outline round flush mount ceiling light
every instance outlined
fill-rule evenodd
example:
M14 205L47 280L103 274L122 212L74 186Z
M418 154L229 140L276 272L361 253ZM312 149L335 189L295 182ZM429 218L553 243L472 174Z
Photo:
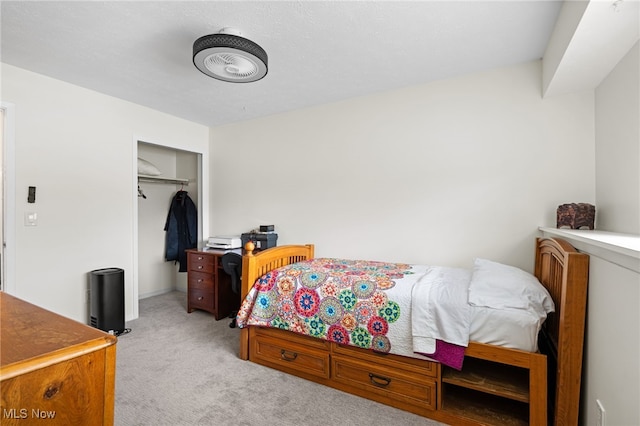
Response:
M199 70L210 77L229 82L245 83L260 80L268 73L268 58L266 52L257 44L241 36L240 32L231 28L223 28L219 33L203 36L196 40L193 45L193 63Z

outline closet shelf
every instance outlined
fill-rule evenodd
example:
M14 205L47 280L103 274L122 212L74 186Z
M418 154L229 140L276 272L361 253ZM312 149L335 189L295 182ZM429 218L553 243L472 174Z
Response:
M168 184L185 185L189 185L189 179L174 178L170 178L158 176L145 175L139 174L138 177L138 182L164 183Z

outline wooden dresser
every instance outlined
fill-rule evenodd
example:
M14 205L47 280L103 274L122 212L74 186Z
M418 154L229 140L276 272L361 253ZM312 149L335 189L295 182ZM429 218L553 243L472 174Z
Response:
M61 425L112 425L114 421L114 397L117 338L102 331L53 313L0 291L0 422L3 426L32 424Z
M238 309L240 296L232 291L230 276L222 268L221 259L224 253L222 252L194 250L187 250L188 278L187 301L187 309L190 314L195 309L203 310L213 314L216 320L228 317L233 311Z

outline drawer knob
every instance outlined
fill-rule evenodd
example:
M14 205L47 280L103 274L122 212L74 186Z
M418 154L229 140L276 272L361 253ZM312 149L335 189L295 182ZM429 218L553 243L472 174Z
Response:
M201 255L200 257L199 255L198 260L203 260L204 259Z
M48 400L49 399L53 398L59 391L61 386L61 383L52 383L52 384L48 386L43 395L43 398Z
M200 265L199 264L198 269L202 269L203 267L204 266Z
M198 299L200 301L201 301L205 298L203 296L199 296Z
M289 352L283 349L281 349L281 358L286 361L293 361L297 358L298 354L294 352Z
M381 376L376 375L372 373L369 373L370 383L378 387L384 387L388 386L391 382L391 380L392 379Z

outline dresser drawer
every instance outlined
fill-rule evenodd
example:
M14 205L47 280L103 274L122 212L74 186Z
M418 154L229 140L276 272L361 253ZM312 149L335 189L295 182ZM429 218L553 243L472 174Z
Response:
M37 424L52 426L72 425L77 426L93 426L107 424L102 422L105 412L105 350L92 352L25 373L8 380L2 381L1 386L3 404L0 424L7 426ZM33 413L53 414L45 418ZM17 410L12 414L10 409ZM63 359L62 353L59 357Z
M328 348L318 349L299 344L293 341L288 341L265 335L258 334L251 339L250 352L250 356L251 360L258 363L276 368L285 369L290 371L294 370L300 373L326 379L330 377L330 357Z
M188 267L189 271L192 271L208 273L210 274L214 272L214 258L213 256L200 253L188 253Z
M214 287L214 283L212 275L204 272L196 272L190 271L188 274L188 283L189 289L203 289L213 291Z
M396 369L360 361L338 355L332 355L332 379L336 382L352 387L361 389L407 404L422 408L436 410L436 380L430 377L417 375L408 370Z
M212 312L214 308L214 294L212 290L196 289L190 289L188 293L188 301L190 309L202 309L207 311Z

